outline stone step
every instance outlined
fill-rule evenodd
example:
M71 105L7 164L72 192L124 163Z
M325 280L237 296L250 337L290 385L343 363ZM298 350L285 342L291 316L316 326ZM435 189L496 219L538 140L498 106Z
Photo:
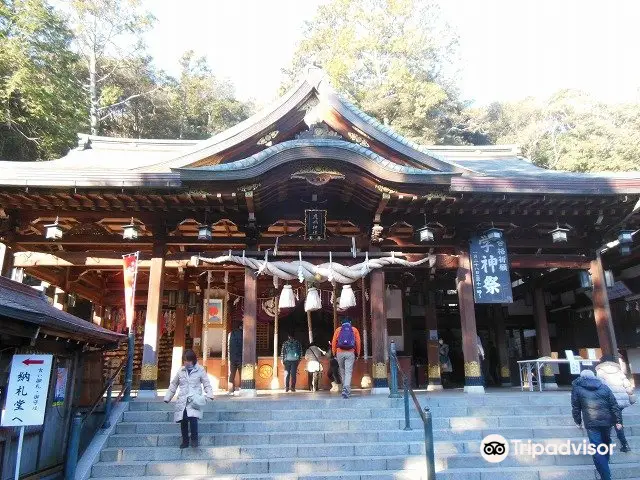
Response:
M347 443L401 442L424 441L424 433L422 429L407 431L395 429L366 432L345 431L323 432L306 432L260 433L200 434L200 445L205 446L245 446L249 445L324 444ZM108 447L129 447L158 446L162 447L179 445L181 439L178 427L174 425L171 433L159 434L120 434L112 435L108 442Z
M499 469L493 468L467 468L451 469L437 473L437 480L593 480L597 478L593 464L589 465L557 466L503 467ZM611 469L613 479L638 480L638 475L640 471L640 464L612 464ZM419 474L414 480L423 480L424 476Z
M385 470L383 471L367 471L345 472L294 473L262 474L245 474L215 475L215 480L419 480L424 477L420 472L408 472ZM144 480L211 480L213 477L209 475L182 475L172 476L145 476ZM105 480L122 480L129 479L132 477L101 477Z
M202 422L214 422L234 425L238 422L248 423L255 422L290 422L295 420L299 423L306 422L311 422L323 419L344 423L342 419L357 420L394 420L404 422L404 412L400 410L391 410L384 416L371 416L371 410L351 410L347 411L333 410L325 410L313 411L301 410L296 412L304 412L308 416L296 415L285 415L292 412L271 412L263 418L253 412L204 412ZM464 416L446 417L433 416L433 429L488 428L513 427L570 426L574 425L573 419L570 414L560 415L534 415L475 417ZM173 412L147 412L124 412L124 423L154 423L173 422ZM640 414L624 415L625 425L640 425ZM415 422L419 421L419 416L417 412L409 418Z
M403 455L380 457L376 456L315 458L307 457L298 458L254 459L227 459L185 460L101 462L92 467L92 477L99 478L118 476L123 477L192 475L219 475L242 474L260 474L330 472L351 472L377 470L408 471L424 469L424 456L407 456Z
M200 435L200 445L204 447L215 446L226 446L237 447L267 445L276 446L294 444L324 444L349 443L353 445L365 443L386 443L405 442L409 444L417 443L424 446L424 435L422 429L415 429L411 431L392 430L388 431L364 432L299 433L295 432L274 434L230 434ZM137 447L175 447L182 441L179 433L176 428L172 434L137 434L113 435L109 438L107 448ZM451 453L479 453L481 437L475 440L452 440L444 438L436 441L436 452ZM558 445L569 440L574 443L581 443L585 436L574 436L573 437L539 438L535 441L547 445ZM626 435L633 450L640 450L640 436ZM528 440L524 438L512 437L511 440ZM615 435L612 440L617 443Z
M343 443L311 445L299 445L295 444L271 445L212 447L203 446L198 448L179 449L176 444L170 447L148 448L144 447L107 448L101 452L100 460L104 462L151 461L176 460L249 459L294 459L300 457L312 457L316 458L329 457L377 457L422 455L426 452L424 442L396 442L392 443L374 443L352 444ZM467 467L508 466L547 465L577 465L591 462L591 457L584 455L543 455L534 457L529 453L516 454L512 452L506 460L499 464L488 464L479 454L478 450L466 453L449 451L439 448L436 443L436 460L440 469ZM625 454L614 451L611 463L640 463L640 455L634 451ZM573 444L580 445L581 439Z

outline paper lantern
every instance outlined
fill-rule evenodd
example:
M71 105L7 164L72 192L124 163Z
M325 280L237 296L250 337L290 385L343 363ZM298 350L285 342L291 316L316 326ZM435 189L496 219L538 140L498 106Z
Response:
M320 296L318 291L314 286L308 289L307 295L305 301L305 311L308 312L320 310L322 306Z
M46 230L46 239L56 240L61 238L63 234L63 232L58 223L58 218L56 218L56 221L52 224L46 225L44 226Z
M198 239L200 240L204 240L208 241L212 239L212 231L210 226L208 225L203 224L198 226Z
M291 285L288 284L284 286L280 295L278 307L280 309L293 308L296 306L295 297Z
M349 308L357 306L355 295L350 285L343 285L342 290L340 297L339 303L339 307L341 310L345 310Z

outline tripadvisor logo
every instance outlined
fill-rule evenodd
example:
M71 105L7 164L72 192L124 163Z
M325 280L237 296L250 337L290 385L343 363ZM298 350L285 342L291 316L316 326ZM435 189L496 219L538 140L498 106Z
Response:
M488 463L499 463L506 459L509 453L509 444L507 440L500 435L494 434L493 435L489 435L484 438L481 443L480 450L482 456Z
M597 453L601 455L612 455L616 444L602 444L598 445L592 444L585 440L581 442L572 442L568 440L562 442L545 444L539 443L535 443L530 440L512 440L510 444L502 435L493 434L487 436L481 441L480 452L482 456L487 462L494 463L499 463L505 460L509 453L520 456L527 456L534 458L543 455L559 455L563 456L580 455L593 455Z

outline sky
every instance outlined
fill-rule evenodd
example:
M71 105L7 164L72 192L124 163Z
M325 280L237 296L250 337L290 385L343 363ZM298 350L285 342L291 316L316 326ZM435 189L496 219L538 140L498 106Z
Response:
M528 96L545 97L562 88L578 88L591 93L605 102L640 101L640 63L637 56L640 43L640 0L441 0L442 13L459 35L460 43L457 62L457 79L463 98L479 104L519 99ZM160 68L174 74L178 72L178 60L183 52L190 49L207 57L215 73L228 78L234 83L238 97L264 104L274 99L282 79L281 69L288 65L302 32L305 21L312 19L317 6L328 0L146 0L146 5L158 21L146 38L149 51Z

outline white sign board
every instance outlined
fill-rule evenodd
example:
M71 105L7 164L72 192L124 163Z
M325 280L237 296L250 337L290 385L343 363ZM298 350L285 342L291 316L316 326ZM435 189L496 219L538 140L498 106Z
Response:
M587 351L588 359L593 360L597 360L596 350L594 349L589 348Z
M9 381L7 388L6 402L2 414L1 427L42 425L44 421L53 359L53 355L13 355Z
M573 375L579 375L581 372L580 364L579 362L574 360L570 360L569 364L570 368L570 374Z

